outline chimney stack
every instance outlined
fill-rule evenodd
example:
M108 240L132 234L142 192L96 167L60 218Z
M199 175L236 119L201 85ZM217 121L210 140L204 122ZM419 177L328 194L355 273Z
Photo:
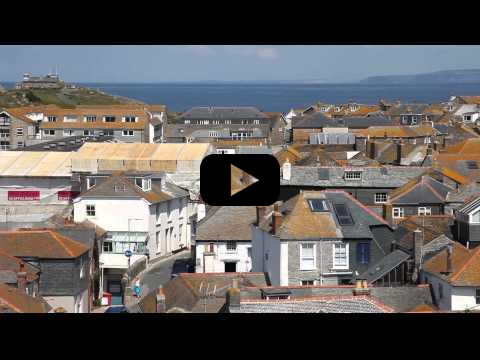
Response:
M27 272L26 272L24 263L20 263L19 271L17 274L17 288L23 292L25 292L26 294L27 284Z
M356 296L365 295L369 295L371 291L368 286L368 283L366 279L356 279L356 285L354 289L353 290L353 295Z
M290 181L291 177L291 165L288 159L288 157L282 166L282 178L287 181Z
M452 254L453 248L451 244L450 243L447 247L447 267L446 272L447 274L451 274L453 271L452 258Z
M261 221L265 218L266 210L265 206L256 206L256 225L259 226L260 226Z
M283 218L282 220L282 215L279 210L279 206L278 203L275 203L274 206L274 210L272 216L272 234L274 234L275 235L282 224Z
M226 297L226 307L228 312L230 312L230 309L239 309L240 307L240 289L238 288L232 287L227 290Z
M387 203L383 205L383 216L385 220L389 223L392 223L392 215L393 217L392 210L393 212L393 207L391 204Z
M396 148L396 158L395 163L400 166L403 153L403 149L404 145L402 140L401 140L395 144Z
M412 277L412 281L416 283L419 278L419 273L422 266L422 257L423 237L423 233L420 229L416 229L413 233L413 247L414 267Z
M165 313L166 311L166 301L164 291L163 292L163 288L160 284L160 286L157 290L156 299L156 313Z

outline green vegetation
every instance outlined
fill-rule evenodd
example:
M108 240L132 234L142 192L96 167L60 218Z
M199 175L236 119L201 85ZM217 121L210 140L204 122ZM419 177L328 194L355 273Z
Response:
M64 108L71 108L77 105L117 105L131 103L140 103L140 102L110 95L91 89L85 88L69 89L65 88L63 89L35 89L29 90L25 89L19 90L10 90L0 94L0 107L13 107L35 105L45 105L52 104Z

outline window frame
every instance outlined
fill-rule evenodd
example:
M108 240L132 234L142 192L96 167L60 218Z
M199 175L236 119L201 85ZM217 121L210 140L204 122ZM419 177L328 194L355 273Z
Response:
M336 242L332 244L332 255L333 253L332 260L332 269L337 270L348 270L349 268L349 243L347 242ZM346 264L344 265L340 265L336 263L336 247L339 246L344 246L345 248L345 259Z
M432 211L431 207L418 207L417 210L417 216L431 216L432 212L431 209ZM422 212L421 210L422 208Z
M388 200L388 193L382 192L380 193L375 193L374 196L374 203L377 204L383 204L387 202ZM377 195L383 195L385 196L385 200L383 201L378 201L377 199Z
M314 280L301 280L300 282L300 286L315 286L315 282L317 281ZM303 284L305 283L310 283L308 284Z
M362 180L362 171L358 171L354 170L353 171L347 170L345 171L344 172L344 179L350 181L357 181ZM354 175L358 175L358 177L356 176L352 176Z
M86 204L85 211L86 209L86 216L89 217L95 217L96 215L96 209L95 204Z
M116 122L116 116L110 115L104 115L103 118L103 122L108 123ZM108 118L109 120L106 119Z
M299 270L302 271L309 271L316 270L316 244L314 243L300 243L299 246ZM303 247L306 246L312 246L313 257L305 257ZM304 263L304 259L309 261L313 260L313 265L310 267L306 267Z
M47 122L57 122L57 116L51 115L47 115Z
M122 136L131 137L135 136L134 135L134 130L122 130ZM131 135L130 133L131 131Z
M19 127L17 128L16 129L16 136L23 137L24 135L24 129L23 127Z
M392 209L392 218L395 219L403 219L405 216L405 212L404 208L400 207L395 207L393 208ZM398 216L395 215L395 211L397 210L398 211L400 215Z
M96 185L96 178L94 177L87 177L87 190L91 188ZM93 181L93 186L92 184Z
M358 242L357 245L357 262L358 264L367 265L370 263L371 249L370 243L368 242ZM365 254L366 252L366 259L365 261L365 257L360 257L361 252L360 249L363 246L365 246L367 250L362 254Z
M227 241L225 247L226 245L226 251L230 253L236 253L238 249L238 246L236 241Z

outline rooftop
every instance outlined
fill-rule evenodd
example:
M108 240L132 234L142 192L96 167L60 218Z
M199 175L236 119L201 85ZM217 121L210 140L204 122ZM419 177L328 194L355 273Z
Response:
M194 107L181 115L180 118L187 119L254 119L264 119L269 117L254 107Z
M16 288L0 283L0 313L45 313L50 312L51 308L42 298L36 297L36 298L29 296L24 292Z
M3 151L0 160L0 176L9 177L67 177L71 177L71 162L72 152L37 151Z

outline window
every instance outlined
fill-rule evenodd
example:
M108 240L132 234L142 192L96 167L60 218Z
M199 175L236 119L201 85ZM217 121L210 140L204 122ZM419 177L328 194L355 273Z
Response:
M253 124L258 124L256 125L260 124L260 120L255 120L254 119Z
M305 244L300 244L300 270L314 270L315 268L315 244L311 243L307 243Z
M470 115L464 115L464 121L466 122L470 122L472 120L472 116Z
M311 286L315 285L315 281L313 280L302 280L301 283L302 286Z
M311 211L314 212L328 211L328 207L326 201L322 199L310 199L306 200L308 201Z
M334 204L333 206L338 219L340 225L353 225L354 223L353 219L349 210L346 204Z
M209 131L209 137L218 137L219 135L220 134L216 131Z
M23 133L23 128L17 128L16 131L16 135L19 136L23 136L24 132Z
M6 150L10 149L10 142L8 141L0 141L0 149L2 150Z
M112 136L114 135L114 131L112 130L104 130L103 133L104 136Z
M367 264L369 263L370 253L370 244L368 243L358 243L357 246L357 262L360 264Z
M345 180L361 180L362 176L362 172L360 171L345 171Z
M103 252L105 252L109 253L113 252L113 243L109 241L107 243L107 241L103 243Z
M472 160L466 160L465 162L467 166L468 169L478 169L479 167L478 168L478 163L476 161Z
M123 136L132 136L134 135L134 131L132 130L123 130Z
M47 121L50 122L56 122L56 116L47 116Z
M404 115L401 116L402 122L404 124L408 124L408 116Z
M475 290L476 304L480 304L480 289L477 289Z
M442 299L443 297L443 285L440 283L438 283L438 291L439 299Z
M90 177L88 177L87 180L87 189L89 189L96 185L96 178Z
M73 115L67 115L65 116L64 117L64 122L76 122L78 118L77 116Z
M63 130L63 136L73 136L74 134L74 130Z
M348 243L335 243L333 246L333 268L336 269L348 269Z
M418 216L430 216L431 214L431 208L427 207L419 207L418 210Z
M104 122L115 122L115 116L107 115L105 115L104 118Z
M190 124L190 120L186 120L185 119L184 124Z
M394 208L392 209L393 217L394 218L403 218L404 216L404 209L402 208Z
M55 134L55 130L43 130L44 137L45 136L54 136Z
M93 130L84 130L83 133L84 136L94 136L94 134L95 134Z
M135 123L136 121L136 117L134 116L125 116L124 118L124 122L129 123Z
M92 217L96 215L95 205L86 205L86 212L87 216L92 216Z
M375 193L374 200L375 203L386 203L388 198L388 197L387 193Z
M96 116L92 115L89 115L85 116L85 122L96 122Z
M236 252L237 250L237 243L233 241L230 241L226 243L226 248L227 252Z
M431 142L431 137L425 137L424 140L425 145L426 144L430 144Z
M24 142L17 142L17 147L19 148L24 147Z

